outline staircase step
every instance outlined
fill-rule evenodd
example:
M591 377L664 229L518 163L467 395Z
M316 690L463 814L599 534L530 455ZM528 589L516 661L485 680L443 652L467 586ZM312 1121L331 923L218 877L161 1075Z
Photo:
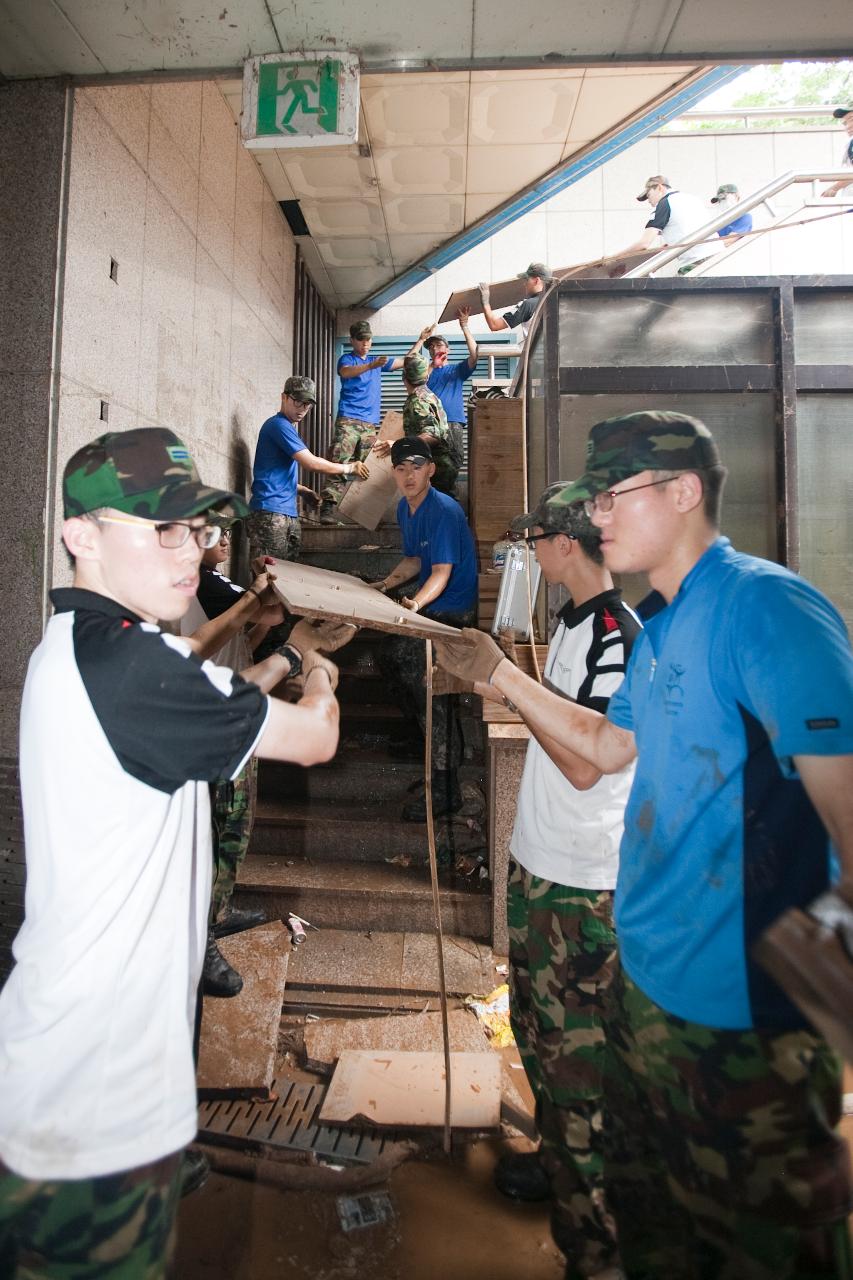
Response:
M319 804L310 800L301 801L288 798L283 802L259 798L250 848L252 853L323 859L330 862L344 861L377 862L400 855L409 856L416 862L427 860L426 825L402 822L399 817L403 798L399 795L392 800L374 786L367 794L373 797L366 804L363 793L359 800L328 799Z
M395 524L382 524L375 530L368 530L356 525L344 526L333 526L313 525L303 520L302 531L301 556L338 550L391 549L399 549L401 545L401 535L399 527Z
M423 756L402 759L393 745L388 749L367 749L352 741L344 743L332 761L309 768L269 761L261 761L259 776L259 796L264 800L290 805L292 801L310 800L316 803L328 800L363 803L365 796L381 796L383 808L387 807L397 820L396 806L403 803L410 785L423 777ZM480 763L464 764L459 771L460 780L484 788L485 769Z
M386 577L399 562L402 554L400 547L372 547L367 550L360 548L334 548L327 550L301 550L299 562L340 573L350 574L370 581L377 581Z
M292 911L321 928L426 932L433 929L433 905L428 868L403 868L382 863L350 862L313 862L305 858L260 856L250 853L242 866L235 892L238 905L263 908L270 918L283 918ZM441 902L443 929L449 934L485 941L491 936L491 895L466 879L441 872Z

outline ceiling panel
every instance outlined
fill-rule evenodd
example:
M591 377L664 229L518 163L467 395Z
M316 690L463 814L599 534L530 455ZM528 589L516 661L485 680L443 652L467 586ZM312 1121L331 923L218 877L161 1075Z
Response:
M363 77L362 103L372 144L384 147L447 144L462 144L466 141L468 118L469 86L467 82L450 82L442 75L434 75L425 83L426 77L398 77L396 86L372 86L370 77Z
M336 236L336 237L316 237L315 242L328 268L348 267L369 268L390 268L392 264L392 255L387 238L355 237Z
M348 153L331 155L332 148L319 149L313 153L292 154L285 151L280 153L283 169L297 197L315 199L375 196L377 184L371 159L359 157L357 146Z
M342 200L301 201L301 209L313 236L354 236L363 235L384 236L386 231L382 208L378 198L355 198Z
M555 145L477 146L468 149L468 168L467 191L476 195L502 192L501 200L511 192L518 191L557 165L562 157L563 147L561 142Z
M377 147L372 151L375 170L382 191L392 194L462 194L466 188L466 149L462 147L404 147L383 149Z
M563 144L567 135L567 123L570 119L583 81L575 78L568 80L541 79L537 81L509 79L471 86L469 144L524 143L533 140Z

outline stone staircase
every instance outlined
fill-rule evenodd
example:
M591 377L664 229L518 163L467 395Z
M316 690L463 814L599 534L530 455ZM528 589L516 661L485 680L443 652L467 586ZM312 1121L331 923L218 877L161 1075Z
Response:
M310 768L261 761L258 802L253 839L236 889L240 904L263 907L270 919L293 912L323 929L362 933L429 933L434 925L425 826L401 822L400 814L409 789L423 777L422 742L416 726L408 722L390 697L376 666L376 649L383 639L377 632L363 632L340 653L341 742L333 761ZM304 530L303 561L327 568L379 578L388 573L401 556L397 526L383 526L374 534L357 528L309 527ZM490 941L492 904L489 882L441 871L442 916L445 933L485 942ZM473 722L460 780L484 787L483 757Z

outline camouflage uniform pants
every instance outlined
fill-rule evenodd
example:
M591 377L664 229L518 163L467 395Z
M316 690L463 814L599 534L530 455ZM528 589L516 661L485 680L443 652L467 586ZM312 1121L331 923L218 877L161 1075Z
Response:
M586 1277L615 1264L617 1253L612 1225L604 1201L603 1176L602 1092L605 1045L603 1018L604 997L617 961L612 915L613 892L573 888L546 881L511 862L508 893L510 1015L513 1031L535 1099L543 1165L551 1178L553 1195L552 1230L555 1241L567 1257L567 1277Z
M257 784L258 759L253 756L235 780L215 783L211 787L211 799L214 873L212 893L213 920L217 921L227 909L232 896L239 871L247 852L253 826Z
M378 432L378 425L354 418L338 417L335 424L330 457L334 463L343 463L364 460L370 452L374 440ZM329 478L321 496L324 503L337 505L343 495L348 479L338 474Z
M246 529L250 540L252 556L269 555L283 560L296 561L299 557L302 537L301 522L299 518L269 511L251 511L246 521Z
M416 718L422 733L426 732L425 640L399 635L390 635L379 648L377 657L380 669L401 698L404 710ZM432 754L433 771L456 770L462 762L464 745L460 719L458 694L433 697ZM429 612L427 616L454 627L474 626L473 612L461 615Z
M153 1164L107 1176L71 1181L34 1181L17 1176L0 1164L0 1275L6 1280L161 1280L170 1274L174 1245L181 1153L176 1153Z
M442 492L453 496L460 466L456 460L450 446L450 442L431 440L431 448L435 471L431 481L433 487Z
M802 1030L771 1032L714 1029L666 1014L618 968L607 1000L607 1053L605 1067L605 1167L609 1205L615 1216L623 1265L630 1280L819 1280L850 1275L841 1262L851 1201L849 1158L845 1143L833 1132L840 1113L840 1067L822 1038Z

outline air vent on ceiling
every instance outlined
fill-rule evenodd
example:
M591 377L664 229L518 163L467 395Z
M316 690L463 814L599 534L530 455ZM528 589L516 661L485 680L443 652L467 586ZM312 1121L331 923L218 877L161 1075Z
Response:
M310 237L311 234L303 215L298 200L279 201L280 207L293 235Z

